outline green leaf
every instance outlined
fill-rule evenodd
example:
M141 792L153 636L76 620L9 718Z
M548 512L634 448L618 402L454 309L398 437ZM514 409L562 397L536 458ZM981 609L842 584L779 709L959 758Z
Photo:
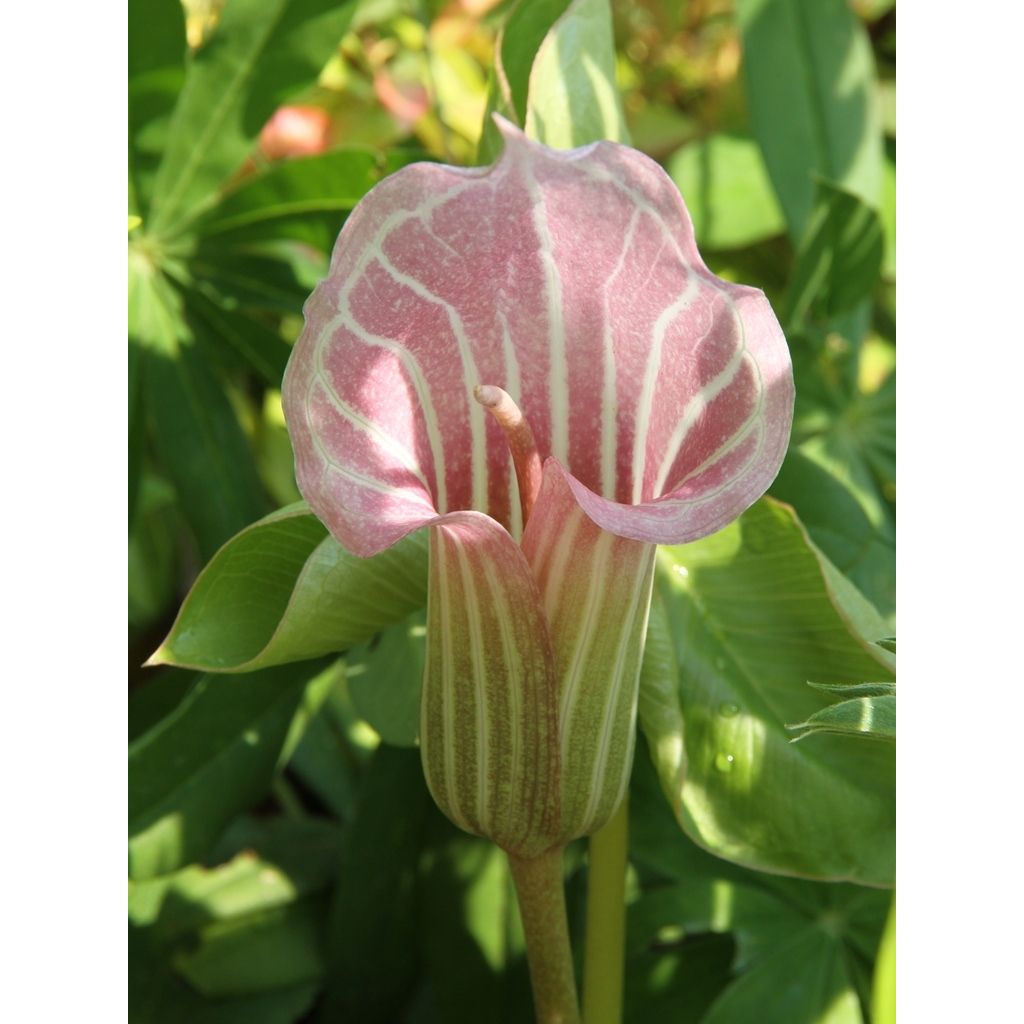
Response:
M279 388L291 349L278 333L253 316L243 312L228 310L209 300L200 291L192 289L185 297L193 329L199 339L216 347L227 362L239 365L254 372L269 386Z
M824 180L819 180L816 203L799 249L789 288L784 319L793 328L813 313L823 320L831 319L851 310L871 294L880 276L885 246L881 220L877 212L856 196Z
M420 611L405 622L386 630L370 644L351 650L346 658L348 688L355 710L369 723L385 742L398 746L416 746L419 734L420 702L424 672L426 639L425 612Z
M161 479L148 475L142 479L138 514L128 539L128 619L130 628L140 629L150 626L163 616L176 597L177 575L175 534L179 524L173 507L174 491Z
M230 174L240 168L260 130L278 105L301 87L311 83L339 43L351 19L354 4L327 0L233 0L224 7L218 27L190 62L185 84L173 115L166 151L156 176L151 218L151 229L164 234L211 203Z
M267 230L267 223L281 219L350 211L371 188L386 175L412 160L395 153L385 162L378 153L368 149L343 149L303 159L286 160L274 164L262 174L248 180L229 194L196 224L197 233L205 237L248 228L247 238L255 226Z
M744 136L720 133L689 144L676 151L667 162L667 171L679 187L693 221L698 243L702 248L723 249L740 248L779 234L785 230L785 222L774 194L757 143Z
M163 469L177 491L181 511L194 531L202 556L207 559L232 535L265 513L268 506L249 446L236 415L222 387L193 345L182 346L175 358L151 357L146 368L146 405L151 414L155 447Z
M868 35L844 0L738 0L737 11L744 51L743 70L753 129L794 240L803 238L814 203L814 174L828 179L877 208L881 183L881 130L876 110L874 60Z
M165 641L151 659L151 664L169 664L220 672L243 672L345 650L400 620L426 603L426 537L416 533L374 558L361 559L345 551L301 502L274 513L241 532L224 545L198 577Z
M429 813L437 814L425 785L418 752L382 745L372 757L363 780L356 817L348 831L331 908L327 945L326 992L322 1010L322 1020L350 1020L368 1024L388 1024L399 1019L417 977L419 955L416 947L417 877L422 850L422 829Z
M227 921L204 929L197 949L179 953L174 962L176 968L196 990L210 997L254 994L277 990L320 980L323 973L322 935L325 910L322 900L305 900L286 907L269 909L240 921Z
M427 981L426 1001L434 1019L450 1024L473 1024L485 1020L492 1024L513 1024L533 1018L524 941L506 855L492 843L459 832L439 815L431 815L431 833L422 886L423 911L420 920L420 943Z
M257 822L241 820L224 836L234 848L245 848L226 863L212 869L196 865L156 881L129 882L129 915L132 926L133 950L130 974L134 1019L160 1022L198 1019L206 1021L295 1021L308 1005L314 992L312 985L293 983L295 977L316 975L311 966L321 964L321 945L323 893L333 882L338 866L340 829L319 821L273 819ZM188 978L188 985L169 970L172 963ZM217 995L216 1001L201 997L192 987ZM147 1012L136 1006L135 996L144 999ZM260 999L247 998L248 993L260 993ZM243 998L230 998L232 992L242 993ZM136 948L144 952L136 960Z
M895 611L896 565L895 536L883 519L877 524L873 523L856 493L833 474L798 450L791 448L771 489L773 496L793 506L814 543L841 573L856 585L888 622L894 621Z
M871 1007L874 1024L895 1024L896 1020L896 902L894 893L884 932L878 950L872 989Z
M791 745L785 723L806 720L830 701L805 683L808 678L826 683L891 676L892 657L872 642L890 631L863 597L813 547L791 509L765 498L723 531L693 544L660 549L658 584L667 604L679 669L682 734L659 719L644 722L661 780L681 826L693 839L721 857L762 870L829 880L853 880L880 886L891 885L894 868L894 756L888 744L861 744L854 739L815 736Z
M147 208L152 179L163 151L168 120L184 80L186 47L184 11L180 0L131 0L128 7L128 75L130 212L139 213Z
M320 663L273 669L239 678L202 677L173 712L129 747L129 870L133 878L148 878L167 873L206 855L229 821L264 795L272 778L293 717L307 687L322 671L336 672Z
M808 736L819 733L829 733L839 735L858 735L876 739L896 740L896 695L872 695L855 696L820 710L801 723L789 726L791 730L800 732L793 741L802 740ZM863 686L874 686L874 684L859 684Z
M524 130L529 136L554 148L570 149L603 139L628 143L629 137L615 75L615 49L609 0L573 0L545 37L537 51L530 71Z
M821 467L855 497L873 527L887 540L893 537L896 461L896 395L895 374L890 374L877 390L866 394L855 387L822 387L805 378L804 388L798 378L792 446Z

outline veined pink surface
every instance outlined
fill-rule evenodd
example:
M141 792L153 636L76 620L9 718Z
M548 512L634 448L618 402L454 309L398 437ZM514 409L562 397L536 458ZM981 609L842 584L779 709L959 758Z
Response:
M493 167L469 169L427 164L410 166L382 182L358 206L338 239L329 275L307 302L305 326L284 379L284 404L294 443L299 486L313 508L350 551L368 556L447 511L473 509L487 513L518 536L521 532L514 475L504 435L472 397L476 384L498 385L510 393L531 424L543 456L558 459L581 506L598 525L619 535L663 544L690 541L726 525L763 493L777 472L789 440L793 394L790 358L782 331L761 291L721 281L707 270L696 249L690 220L674 182L648 157L619 144L599 143L566 153L545 148L502 121L506 151Z
M556 153L499 120L506 148L494 167L470 169L425 164L410 166L382 182L357 206L337 241L328 278L314 291L283 385L284 407L295 451L298 485L314 511L351 552L369 557L418 527L433 526L420 747L430 792L453 821L525 857L599 828L612 815L628 783L633 754L638 681L652 587L655 544L691 541L728 524L764 492L779 468L788 443L794 394L788 346L763 293L713 277L696 251L690 219L674 184L654 161L627 147L607 142ZM525 531L509 440L473 394L478 385L503 387L530 422L544 466L542 483Z

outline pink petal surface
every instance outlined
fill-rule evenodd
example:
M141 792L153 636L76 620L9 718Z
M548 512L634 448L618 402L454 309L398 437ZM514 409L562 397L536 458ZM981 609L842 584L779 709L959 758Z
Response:
M528 417L543 457L557 458L582 509L600 527L623 537L666 544L693 540L727 524L762 494L776 474L788 443L793 401L792 373L785 339L763 293L714 278L697 254L691 222L675 185L654 161L627 147L603 142L568 152L549 151L502 121L506 149L494 167L475 169L413 164L380 183L358 206L338 239L329 275L307 302L305 330L296 345L284 384L284 407L294 442L299 489L346 548L371 555L438 515L463 508L485 512L519 537L522 529L515 479L504 435L471 396L477 383L504 387Z

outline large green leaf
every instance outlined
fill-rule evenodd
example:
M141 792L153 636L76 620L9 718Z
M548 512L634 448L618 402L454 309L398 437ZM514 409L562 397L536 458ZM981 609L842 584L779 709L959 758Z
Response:
M418 752L382 745L375 753L364 776L356 817L347 833L328 927L326 989L321 1017L322 1021L349 1020L369 1024L387 1024L402 1019L400 1011L408 1000L418 972L419 955L416 945L418 877L424 824L429 814L437 814L425 785Z
M279 104L300 87L311 84L339 42L351 18L354 4L327 0L231 0L225 5L220 22L210 38L193 57L172 120L166 150L154 183L151 230L164 234L211 203L231 173L239 169L261 128Z
M884 249L883 227L879 214L858 197L824 180L819 180L815 206L802 239L790 283L784 320L792 328L813 314L826 321L848 312L871 294L881 274Z
M337 668L324 669L323 662L277 668L239 678L202 677L171 714L129 746L129 869L133 878L148 878L171 872L205 855L231 819L263 796L271 781L295 713L309 686L324 694Z
M183 82L186 48L184 11L180 0L131 0L128 6L128 88L130 213L143 213L148 202L152 178L160 159L166 139L167 122Z
M268 503L258 476L251 449L243 433L235 411L223 389L194 345L182 345L175 357L166 357L154 352L147 361L145 383L147 408L151 417L155 447L163 469L177 491L181 510L195 533L203 559L210 557L229 537L266 513Z
M820 1020L860 1024L860 1001L889 900L889 893L864 888L784 878L744 869L706 854L679 830L661 796L648 759L638 761L631 788L631 857L639 872L641 895L629 905L627 921L627 968L644 1006L653 1007L670 995L683 996L674 977L692 955L701 956L700 942L710 934L733 938L735 954L694 988L702 1013L682 1019L737 1024L763 1020L777 1024L816 1024Z
M425 612L419 612L406 621L383 632L369 644L350 651L346 659L348 688L355 709L387 743L399 746L415 746L419 735L420 700L424 673L426 637Z
M660 550L658 584L665 601L676 650L682 729L664 714L643 722L664 787L684 831L719 856L763 870L830 880L853 880L880 886L891 885L894 868L894 756L890 746L831 736L813 736L793 745L785 725L803 721L832 701L805 683L809 679L824 683L892 677L892 656L872 642L890 632L874 610L813 546L790 508L764 498L728 528L700 542Z
M686 145L669 158L667 170L680 189L692 219L698 243L702 248L730 249L749 245L784 232L785 224L765 169L763 159L756 143L745 136L720 133Z
M372 559L361 559L345 551L302 502L274 513L233 537L213 558L193 585L167 638L150 661L154 664L170 664L219 672L243 672L345 650L426 604L426 537L416 533Z
M533 1018L523 936L506 855L493 844L458 831L438 814L431 814L432 833L423 881L420 945L428 979L426 1001L436 1020L451 1024L473 1024L485 1020L492 1024L513 1024Z
M858 496L844 483L820 464L796 449L791 449L771 489L771 494L794 507L813 541L837 568L855 584L887 621L892 622L895 615L896 560L894 534L883 521L872 522Z
M743 69L753 129L794 240L802 239L814 205L814 174L831 180L875 207L879 203L882 171L881 132L875 104L875 69L870 40L845 0L738 0L737 9L744 50Z

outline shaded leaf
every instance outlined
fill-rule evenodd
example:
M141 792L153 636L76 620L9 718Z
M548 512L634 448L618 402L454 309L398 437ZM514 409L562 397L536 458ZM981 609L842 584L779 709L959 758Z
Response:
M825 177L874 206L879 202L881 165L881 130L876 111L874 60L868 36L844 0L738 0L737 11L744 49L743 71L752 125L794 241L803 238L814 204L814 175Z
M243 672L344 650L403 618L426 602L426 537L414 534L382 554L366 560L347 553L302 503L275 512L230 540L203 570L186 599L168 636L150 661L222 672Z
M793 738L795 742L813 734L828 733L839 735L859 735L871 738L894 741L896 737L896 696L877 696L856 696L827 707L810 716L806 721L787 727L799 734Z
M146 403L152 417L154 443L162 467L177 491L181 511L194 531L202 556L207 559L232 535L267 512L267 504L247 440L224 390L194 346L182 346L175 358L150 358L146 370Z
M350 695L355 709L386 743L398 746L414 746L418 742L420 719L420 698L422 690L426 640L425 612L419 612L405 622L384 631L369 645L351 650L346 658L346 673Z
M326 992L320 1020L355 1020L369 1024L391 1024L408 1000L418 972L417 929L417 878L423 826L428 814L436 813L425 785L418 752L383 745L374 754L362 782L357 815L347 835L330 914L327 945Z
M173 712L129 747L129 770L133 782L129 794L129 870L133 878L151 878L203 857L216 841L228 822L267 792L290 726L307 686L324 670L323 662L279 668L234 679L203 676Z
M813 314L826 321L849 311L871 294L881 273L884 250L884 236L879 215L858 197L824 180L819 180L816 202L799 249L789 288L784 321L794 327Z
M694 544L662 549L658 582L667 604L679 666L683 738L659 735L657 721L644 724L662 781L682 827L694 839L720 856L759 869L831 880L850 879L877 885L891 884L894 865L894 762L891 747L834 738L811 737L796 746L790 743L785 723L807 719L830 702L804 682L808 677L826 683L891 675L891 657L871 642L889 632L869 604L814 549L790 509L764 498L729 528ZM681 787L678 782L681 763L687 767Z

